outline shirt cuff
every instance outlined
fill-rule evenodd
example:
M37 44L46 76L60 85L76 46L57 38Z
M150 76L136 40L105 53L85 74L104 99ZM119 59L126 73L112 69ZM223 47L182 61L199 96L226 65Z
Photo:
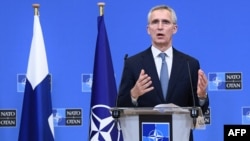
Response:
M132 104L133 103L136 107L138 104L137 99L132 97L131 95Z
M207 92L205 96L206 97L197 97L199 98L199 102L202 107L205 103L207 99Z

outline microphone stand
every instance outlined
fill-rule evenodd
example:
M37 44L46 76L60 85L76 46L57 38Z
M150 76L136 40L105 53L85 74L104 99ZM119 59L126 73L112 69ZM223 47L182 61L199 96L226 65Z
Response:
M190 67L189 62L187 59L188 70L190 81L191 88L193 100L193 106L190 112L190 115L193 119L193 125L195 129L197 121L198 114L198 110L196 106L195 101L193 87L191 76Z
M112 110L112 116L117 122L117 120L120 116L120 111L117 106L118 100L118 95L117 93L116 101L116 105L115 109ZM128 54L125 54L124 59L125 62L126 58L127 60Z

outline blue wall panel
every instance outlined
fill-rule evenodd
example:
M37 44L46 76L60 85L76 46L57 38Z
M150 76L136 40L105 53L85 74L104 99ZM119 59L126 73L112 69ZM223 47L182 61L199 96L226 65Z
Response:
M222 74L234 72L241 73L242 79L242 88L233 90L223 89L208 89L210 100L210 122L205 129L197 130L194 133L196 141L223 141L223 124L250 124L249 116L243 110L250 112L250 87L246 86L250 83L250 79L249 75L250 69L248 61L250 58L248 54L250 45L250 34L249 1L221 1L215 0L203 1L195 0L191 1L173 0L146 0L121 0L117 1L105 0L105 20L116 77L117 87L119 84L123 66L123 59L125 54L132 55L150 46L150 39L146 31L147 15L149 9L153 6L159 4L167 4L174 8L177 14L179 28L177 33L174 37L173 43L176 48L193 56L200 60L201 66L209 78L209 74ZM82 87L83 76L91 76L93 69L95 45L97 34L97 17L99 13L99 9L97 5L98 0L76 0L72 1L52 0L54 1L40 0L36 1L32 0L15 0L3 1L0 1L0 72L1 76L0 83L0 110L16 109L16 126L12 127L0 127L0 141L12 141L17 140L19 128L23 95L23 92L18 92L18 78L20 74L25 74L27 67L33 29L33 21L34 11L31 4L38 2L41 5L40 10L40 20L43 32L49 67L49 71L52 76L52 92L53 108L62 111L66 109L82 109L82 126L70 126L62 125L55 127L56 141L73 141L88 140L89 117L90 101L91 93L87 91L83 92ZM214 85L215 81L211 80L209 85Z

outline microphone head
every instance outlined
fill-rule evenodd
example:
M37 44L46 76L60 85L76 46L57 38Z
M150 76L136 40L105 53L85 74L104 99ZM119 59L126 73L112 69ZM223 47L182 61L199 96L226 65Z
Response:
M116 109L112 111L112 117L116 119L120 117L120 110Z
M128 54L125 54L124 59L125 61L128 57Z
M197 118L199 114L198 115L199 110L197 108L193 107L190 112L190 116L193 118Z

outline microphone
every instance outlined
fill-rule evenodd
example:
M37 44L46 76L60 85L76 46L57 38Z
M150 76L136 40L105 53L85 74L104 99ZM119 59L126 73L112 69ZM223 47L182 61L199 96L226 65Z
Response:
M128 54L125 54L124 59L124 61L127 60L128 56Z
M115 109L112 110L112 116L114 119L118 119L120 116L120 111L119 108L118 110L116 106Z
M117 94L116 101L115 109L112 110L112 116L114 119L118 119L120 116L120 110L118 108L118 98L119 94ZM125 54L124 59L125 62L128 57L128 54Z
M193 102L193 106L190 112L190 115L193 119L193 123L195 129L196 122L196 118L198 117L198 108L196 106L195 102L195 98L193 88L192 78L190 70L189 60L187 60L188 71L190 82L192 94Z

